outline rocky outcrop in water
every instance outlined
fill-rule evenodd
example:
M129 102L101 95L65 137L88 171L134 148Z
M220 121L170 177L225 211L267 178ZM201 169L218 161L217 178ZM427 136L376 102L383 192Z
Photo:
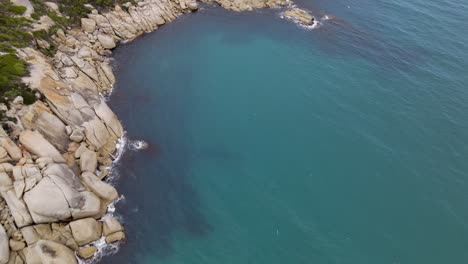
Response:
M59 48L51 59L34 48L24 48L18 51L18 55L30 64L30 75L22 80L36 91L36 97L42 99L29 106L24 105L23 97L17 97L6 111L7 116L17 121L8 123L8 134L0 126L0 263L77 263L75 253L83 259L92 258L98 249L92 244L100 238L111 244L125 238L124 227L113 217L106 214L108 206L119 197L117 190L104 181L116 150L116 144L123 134L123 128L117 117L107 105L102 95L108 93L116 80L111 68L109 56L119 42L129 41L144 33L150 32L184 14L198 10L198 3L193 0L145 0L133 5L128 3L105 13L100 13L90 5L85 6L90 10L88 17L81 18L81 26L65 31L59 29L53 37L54 44ZM290 6L290 2L281 0L216 0L223 7L237 12L257 8ZM307 12L293 8L284 15L297 18L300 23L309 24L313 19ZM57 9L56 3L48 3L48 8ZM44 46L52 44L45 41Z

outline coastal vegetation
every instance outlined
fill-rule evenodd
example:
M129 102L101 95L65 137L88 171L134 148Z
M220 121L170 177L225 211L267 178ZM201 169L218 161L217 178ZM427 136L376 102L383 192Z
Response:
M22 16L26 10L26 7L13 5L9 0L0 0L0 95L1 93L0 102L6 105L17 96L22 96L25 100L26 105L34 102L35 98L33 92L26 86L20 82L20 78L28 73L27 68L27 63L18 58L15 48L22 48L30 45L33 37L28 31L31 29L31 20ZM0 111L0 118L2 122L5 118L4 115Z

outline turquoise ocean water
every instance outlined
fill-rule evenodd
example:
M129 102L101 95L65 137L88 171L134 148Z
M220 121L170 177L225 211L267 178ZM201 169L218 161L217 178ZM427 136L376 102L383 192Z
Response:
M468 264L468 3L462 0L429 1L337 0L301 0L296 3L320 18L326 15L333 17L314 30L306 30L280 18L277 10L263 10L239 14L208 6L196 14L186 16L115 50L117 84L109 103L122 120L130 140L144 140L149 148L125 153L116 169L118 188L126 198L117 204L117 211L127 228L128 239L118 253L103 259L101 263L222 264L272 263L431 264Z

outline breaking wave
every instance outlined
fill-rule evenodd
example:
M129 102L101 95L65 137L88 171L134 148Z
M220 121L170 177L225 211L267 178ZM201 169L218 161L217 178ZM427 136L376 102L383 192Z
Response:
M125 132L124 132L123 136L119 139L116 145L116 151L112 154L113 162L111 166L107 167L109 171L109 175L104 180L114 186L115 182L119 177L119 173L116 166L120 161L123 156L127 150L133 151L137 151L148 147L148 143L142 140L129 140ZM103 257L117 253L122 243L121 241L115 242L110 244L106 243L104 235L100 239L82 247L95 246L97 249L97 251L92 258L85 260L77 257L79 264L89 264L98 263ZM115 213L116 211L116 204L126 199L122 194L119 198L107 206L107 212L101 219L112 216L116 218L121 224L124 224L123 218L119 215Z

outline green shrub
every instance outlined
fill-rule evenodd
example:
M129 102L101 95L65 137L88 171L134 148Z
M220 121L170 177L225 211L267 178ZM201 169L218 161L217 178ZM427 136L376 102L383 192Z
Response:
M23 15L27 9L25 6L19 6L13 5L9 7L9 11L17 15Z
M14 49L10 47L10 45L4 42L0 42L0 52L9 53L14 54L15 52L15 50Z
M14 88L20 85L20 78L27 74L26 63L18 58L15 54L5 54L0 56L0 94L5 95L9 98L11 98L15 92L10 92L10 90L14 90Z
M35 94L33 90L23 84L19 85L14 87L5 92L3 96L3 98L4 96L6 101L11 101L18 96L22 96L24 100L24 104L28 105L33 104L36 100Z

